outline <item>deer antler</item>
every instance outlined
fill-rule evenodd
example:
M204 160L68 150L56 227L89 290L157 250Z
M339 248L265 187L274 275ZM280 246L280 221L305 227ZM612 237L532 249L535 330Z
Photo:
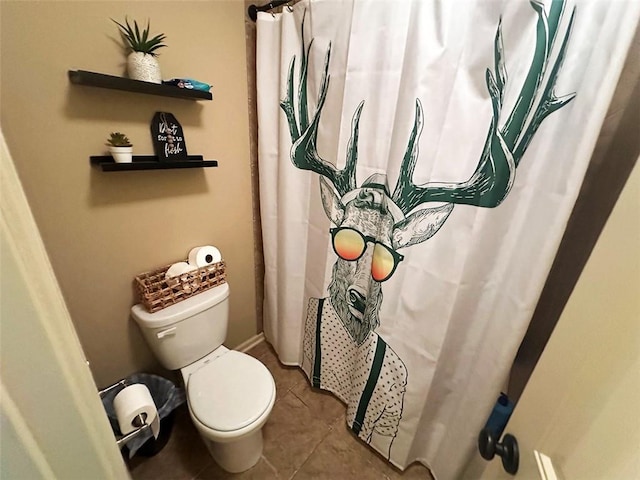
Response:
M467 181L454 183L440 183L432 182L418 187L411 182L418 155L418 142L422 128L422 105L417 99L414 125L402 163L399 178L392 198L405 214L420 204L434 201L473 205L483 207L494 207L500 204L508 194L515 178L515 171L531 140L542 122L548 115L561 108L574 98L575 93L557 99L553 91L564 57L575 15L574 9L558 55L542 93L542 97L527 128L523 131L527 119L531 113L543 77L550 60L550 55L564 7L564 0L553 0L548 17L541 2L535 0L530 3L538 15L536 35L536 47L530 68L515 106L503 128L497 126L503 101L507 75L504 62L501 26L501 20L498 25L494 43L495 75L487 68L486 83L492 101L493 113L488 135L476 170Z
M352 134L348 145L346 163L345 167L341 170L337 169L334 165L320 157L317 151L317 136L321 113L325 102L330 80L328 72L331 49L330 43L325 55L324 67L316 110L310 123L308 119L307 83L308 61L308 54L314 39L312 39L306 52L304 48L304 16L302 26L303 45L301 55L300 78L298 96L298 114L299 122L296 118L293 95L294 85L293 79L296 56L291 59L289 68L286 98L279 103L287 118L292 141L291 158L295 166L301 169L315 172L325 177L331 181L341 196L356 188L355 170L357 159L357 146L359 130L359 122L364 102L358 105L352 119Z
M514 107L503 127L498 127L507 79L500 19L494 41L494 72L487 69L485 78L492 105L492 117L487 137L477 167L469 179L463 182L442 183L432 182L418 186L412 180L418 156L418 145L423 125L423 112L421 103L417 98L414 124L402 162L400 173L392 198L405 215L422 203L443 202L493 208L500 204L507 196L514 182L516 169L537 130L545 118L571 101L576 94L555 97L554 89L564 58L575 15L574 8L560 48L542 91L541 86L550 58L566 0L552 0L548 16L540 0L531 0L531 4L538 16L536 31L536 46L530 68ZM315 114L309 123L307 91L308 58L313 39L305 52L304 43L304 17L302 27L303 42L298 95L298 119L294 108L294 83L295 55L289 66L287 95L280 105L287 118L292 141L291 158L296 167L318 173L331 181L341 196L356 188L355 174L360 117L364 103L360 103L353 114L351 138L349 142L345 167L341 170L319 156L317 149L318 128L330 81L328 70L332 45L327 48ZM534 112L534 104L541 91L541 97Z
M557 98L554 92L555 85L563 63L575 17L576 9L574 7L557 57L543 91L542 98L533 116L532 120L523 135L519 137L517 143L509 144L513 151L517 165L524 154L537 130L544 119L567 104L575 97L575 93L570 94ZM543 5L536 1L532 1L531 4L538 14L537 38L544 42L547 46L543 60L545 68L549 62L549 57L555 42L559 22L563 14L564 6L564 0L552 3L549 16L546 17ZM510 143L509 135L510 122L505 123L505 136ZM532 96L536 94L541 80L537 80L535 91ZM535 69L533 63L530 71Z

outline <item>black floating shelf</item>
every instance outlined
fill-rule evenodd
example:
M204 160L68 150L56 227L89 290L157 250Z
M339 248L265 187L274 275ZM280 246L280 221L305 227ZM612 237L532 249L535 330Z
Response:
M158 84L109 75L80 70L68 70L68 76L72 84L89 86L133 92L138 93L193 100L212 100L212 93L199 90L181 88L173 85Z
M159 161L158 156L152 155L142 155L138 156L134 155L131 163L116 163L111 156L91 156L90 161L91 165L101 168L104 172L119 171L148 170L177 169L182 168L192 168L217 167L219 163L215 160L204 160L202 155L190 155L186 161Z

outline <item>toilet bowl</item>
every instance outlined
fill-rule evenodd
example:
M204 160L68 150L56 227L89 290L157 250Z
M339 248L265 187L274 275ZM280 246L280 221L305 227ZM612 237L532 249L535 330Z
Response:
M262 453L262 427L267 420L275 402L275 383L271 374L263 364L254 358L243 353L219 347L216 351L196 363L180 370L186 386L190 416L214 460L224 469L233 473L245 471L257 463Z
M216 463L225 470L234 473L245 471L257 463L262 453L262 428L269 416L275 401L276 393L275 383L269 370L258 360L244 353L228 349L222 344L227 333L229 285L225 283L151 314L141 305L132 306L132 316L141 329L145 339L162 365L171 370L180 370L185 386L191 419Z

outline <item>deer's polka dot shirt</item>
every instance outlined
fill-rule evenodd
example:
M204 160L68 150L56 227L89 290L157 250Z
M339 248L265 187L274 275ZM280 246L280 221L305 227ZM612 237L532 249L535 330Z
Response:
M361 399L371 372L377 343L382 341L375 332L371 332L361 345L357 345L344 327L328 298L323 301L321 316L320 349L321 355L320 388L330 391L347 404L347 422L353 426ZM378 376L360 428L359 437L370 443L373 433L392 437L396 435L402 412L403 398L406 388L407 374L405 365L391 348L386 346L380 372ZM316 352L317 325L319 298L310 298L308 307L303 348L304 356L303 367L308 376L312 379Z

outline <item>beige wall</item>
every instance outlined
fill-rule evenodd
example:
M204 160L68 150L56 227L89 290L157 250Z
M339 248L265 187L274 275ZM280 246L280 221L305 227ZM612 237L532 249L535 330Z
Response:
M551 457L559 477L566 480L638 479L640 474L638 406L640 402L640 300L638 293L640 286L640 168L636 165L556 327L506 429L519 440L521 456L521 468L517 478L539 479L533 458L533 448ZM482 478L492 480L514 478L501 471L499 459L495 459Z
M19 2L1 1L1 114L2 128L76 328L99 387L136 371L157 371L158 366L128 314L135 299L132 284L135 274L185 258L190 247L206 244L218 245L228 265L228 280L231 286L231 318L227 345L233 347L256 333L254 266L243 2L239 1L181 2ZM160 61L164 78L191 77L213 84L214 101L196 102L70 85L66 71L73 68L117 75L124 74L124 60L116 27L108 18L123 19L125 15L143 22L151 18L152 33L165 32L169 47L161 50ZM110 131L123 130L133 141L136 154L152 154L149 125L155 111L171 111L183 125L188 152L219 160L219 168L106 173L89 167L89 155L104 154L104 141Z
M532 318L513 365L507 393L515 402L519 398L568 300L582 270L640 153L640 137L637 132L640 121L640 24L638 26L605 118L577 199L550 272Z

